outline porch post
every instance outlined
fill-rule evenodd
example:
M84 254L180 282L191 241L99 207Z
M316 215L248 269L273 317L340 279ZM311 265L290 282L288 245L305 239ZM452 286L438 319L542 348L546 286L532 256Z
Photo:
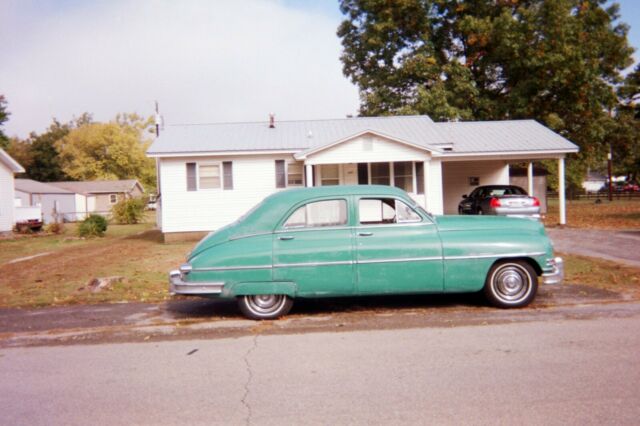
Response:
M559 225L566 225L566 216L565 183L565 168L564 157L558 158L558 175L559 207Z
M529 196L533 196L534 187L533 182L533 162L529 162L527 168L527 179L528 187L527 189Z
M424 164L423 169L423 174L424 202L424 206L425 210L429 211L429 204L428 195L430 192L428 185L429 180L428 178L430 170L430 161L426 160L422 163Z
M312 187L313 185L313 166L309 164L305 164L304 166L305 170L305 186L308 187Z

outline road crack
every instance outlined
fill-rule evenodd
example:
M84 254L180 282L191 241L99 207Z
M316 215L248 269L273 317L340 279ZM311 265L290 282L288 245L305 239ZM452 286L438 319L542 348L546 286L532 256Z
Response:
M251 406L248 401L248 399L250 392L250 387L253 377L252 367L249 358L252 352L257 348L258 344L258 340L259 334L255 334L253 338L253 344L248 350L245 354L243 359L244 361L248 377L246 382L244 386L244 394L241 400L247 411L247 416L245 422L246 426L251 424L252 416L253 415Z

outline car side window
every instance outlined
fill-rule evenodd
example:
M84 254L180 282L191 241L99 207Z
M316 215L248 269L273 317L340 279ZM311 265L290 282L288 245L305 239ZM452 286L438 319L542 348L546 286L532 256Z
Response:
M345 225L347 224L347 204L346 200L326 200L324 201L319 201L306 204L297 209L286 221L283 226L285 229L315 227L323 227Z
M360 224L367 225L401 223L420 222L422 219L413 209L402 201L390 198L380 198L376 199L359 199L359 218Z

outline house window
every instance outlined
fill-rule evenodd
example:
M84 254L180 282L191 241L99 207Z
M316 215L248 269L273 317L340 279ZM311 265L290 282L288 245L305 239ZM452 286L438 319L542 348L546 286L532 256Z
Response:
M188 191L196 191L197 189L196 170L196 163L186 163L187 190Z
M339 172L340 172L338 163L333 165L323 165L321 169L321 186L339 185L340 179Z
M221 187L220 166L217 164L201 164L198 168L198 175L199 189L213 189Z
M289 163L287 166L287 186L303 186L304 182L303 181L303 164L299 163Z
M109 197L110 204L116 204L118 200L117 194L110 194Z
M371 183L381 185L390 185L390 170L389 163L371 163Z
M313 202L305 205L296 210L287 220L284 225L284 228L322 227L345 225L347 222L347 204L346 200L329 200L323 201Z
M394 186L395 186L404 190L407 192L413 192L413 162L393 162L394 172Z

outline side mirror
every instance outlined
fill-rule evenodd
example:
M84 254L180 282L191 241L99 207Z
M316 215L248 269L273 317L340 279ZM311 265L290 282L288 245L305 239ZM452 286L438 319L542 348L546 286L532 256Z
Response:
M469 195L465 194L461 196L463 197L461 198L465 199L469 197L467 196Z

